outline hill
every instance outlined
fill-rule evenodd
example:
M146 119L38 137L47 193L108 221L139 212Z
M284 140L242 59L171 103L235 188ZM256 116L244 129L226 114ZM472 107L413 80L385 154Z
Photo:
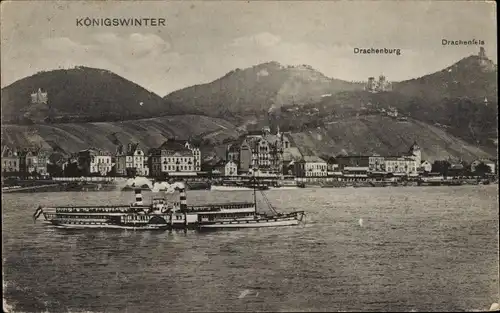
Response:
M187 115L144 119L120 122L71 123L45 125L2 125L2 144L24 147L37 145L50 150L67 154L91 147L103 149L114 152L118 143L137 142L145 148L156 147L169 138L190 139L202 146L203 156L216 151L220 157L224 157L225 144L238 137L240 133L233 124L223 120L204 116ZM422 148L424 158L431 160L440 159L450 156L470 161L480 157L493 157L493 155L450 134L441 128L429 125L423 122L411 119L407 122L400 122L387 116L366 116L345 118L328 122L322 127L299 131L292 131L292 136L300 151L305 154L326 155L336 156L340 153L393 155L398 152L403 152L416 140Z
M68 154L92 147L104 149L114 153L118 143L138 142L144 148L157 147L169 138L187 139L191 137L198 144L208 145L221 142L226 139L239 136L234 126L226 121L204 116L185 115L181 116L174 116L114 122L72 123L45 125L2 125L2 143L15 147L39 146L50 150Z
M159 96L126 79L106 70L84 67L78 67L71 69L64 69L41 72L17 81L3 88L1 93L2 109L2 122L7 123L21 123L30 124L40 122L47 122L51 123L66 122L109 121L155 117L170 114L179 114L179 108L175 108L168 104ZM48 104L32 105L30 95L39 89L48 93Z
M480 148L475 147L437 127L410 118L407 122L401 122L388 117L378 116L357 117L353 117L331 122L324 127L298 132L293 132L292 137L302 154L327 155L334 156L342 153L367 155L377 153L381 155L393 155L397 153L406 152L415 140L421 146L423 158L432 161L449 157L456 158L461 158L469 162L481 157L494 157Z
M243 70L237 69L210 83L186 88L171 93L164 97L168 102L178 106L182 105L188 112L224 118L231 118L259 113L264 113L282 106L292 104L304 104L318 101L326 94L349 90L362 90L364 86L360 84L329 78L307 65L297 66L284 66L276 62L270 62L257 65Z
M446 98L467 98L473 101L483 101L485 97L491 100L497 98L498 91L497 82L497 66L490 60L481 55L471 55L442 70L422 77L393 84L393 91L412 97L416 97L433 101Z

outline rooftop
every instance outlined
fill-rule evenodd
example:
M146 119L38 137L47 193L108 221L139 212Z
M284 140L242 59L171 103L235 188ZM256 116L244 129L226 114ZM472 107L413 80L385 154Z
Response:
M317 156L303 156L302 160L309 163L326 163L326 161Z

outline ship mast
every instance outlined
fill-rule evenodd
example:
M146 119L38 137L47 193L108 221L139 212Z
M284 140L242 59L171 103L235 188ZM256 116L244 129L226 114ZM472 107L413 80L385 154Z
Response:
M254 202L255 214L257 214L257 208L256 191L256 179L255 174L256 168L254 168L253 175L253 186Z

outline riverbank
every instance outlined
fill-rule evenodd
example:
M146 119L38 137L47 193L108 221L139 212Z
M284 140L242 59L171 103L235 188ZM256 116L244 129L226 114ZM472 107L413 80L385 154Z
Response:
M461 179L452 179L422 179L407 181L406 180L398 181L393 180L391 181L329 181L325 182L321 181L314 181L298 183L298 186L304 188L338 188L353 187L357 188L362 187L405 187L428 186L450 186L473 185L479 185L498 184L498 180L496 180L485 178Z
M446 186L479 185L498 184L498 180L476 178L471 179L449 179L429 180L395 181L329 181L321 180L301 182L297 181L282 183L278 181L271 184L265 184L273 190L281 190L299 188L341 188L352 187L357 188L380 187L407 187L430 186ZM93 181L83 180L79 181L47 180L12 180L5 179L2 184L2 193L27 192L53 192L76 191L88 192L89 191L111 191L118 190L129 191L138 187L144 190L151 190L147 184L134 186L127 186L120 189L116 181ZM240 190L241 184L234 183L229 184L209 179L197 181L189 181L185 183L187 190L219 190L223 189L232 190Z
M12 180L2 182L2 193L19 193L42 192L52 192L75 191L109 191L116 190L116 185L110 182L98 182L94 183L86 182L69 182L50 180Z

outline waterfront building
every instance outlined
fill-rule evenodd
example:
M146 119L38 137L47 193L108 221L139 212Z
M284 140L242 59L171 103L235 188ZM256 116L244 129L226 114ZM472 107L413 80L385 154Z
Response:
M421 149L415 140L408 152L398 155L392 156L388 156L384 157L385 171L393 174L397 176L399 175L414 176L418 176L418 169L422 162L422 156Z
M212 171L213 174L216 174L227 177L233 176L237 176L238 174L238 169L237 164L233 161L220 160L214 167Z
M201 153L200 149L192 144L188 141L180 141L184 146L192 152L193 158L193 170L197 172L200 171L201 171Z
M385 166L386 172L391 173L396 176L417 175L417 161L413 158L409 156L402 156L396 155L398 156L388 156L384 157Z
M187 145L185 141L172 140L168 140L157 148L151 150L150 155L150 171L152 176L157 177L161 177L171 175L196 175L196 171L201 171L201 159L198 166L197 161L201 156L199 149L195 149Z
M379 174L383 175L389 173L397 175L411 175L409 176L417 175L417 170L420 166L421 162L421 150L417 143L414 142L407 153L402 153L404 154L390 156L368 155L361 155L339 156L336 157L336 162L338 165L338 170L344 172L346 167L355 168L367 168L367 172L371 174Z
M276 135L270 133L269 129L267 128L260 132L253 132L242 138L239 147L239 170L244 173L249 173L252 169L257 168L262 171L281 174L283 170L283 147L284 135L279 132L279 128ZM290 145L288 138L285 139L287 146ZM232 159L233 161L235 152L231 152ZM228 160L230 154L228 150Z
M296 177L327 177L327 165L326 161L316 156L305 156L300 160L295 163L295 173Z
M420 163L420 166L418 170L419 172L423 172L430 173L432 170L432 163L426 160L425 160Z
M19 171L23 174L28 176L36 173L43 176L47 175L48 153L40 148L24 148L19 154Z
M342 174L342 178L343 178L347 180L366 180L368 177L369 171L369 167L365 166L344 166Z
M138 143L128 143L126 151L122 145L118 146L116 155L115 159L116 165L116 174L120 176L128 176L131 172L135 176L149 176L148 156L143 152L145 151L140 148Z
M338 166L338 170L343 171L345 167L359 167L363 168L366 167L371 172L386 172L385 168L385 164L384 157L376 155L371 156L367 155L353 155L349 156L337 156L336 161Z
M93 148L89 149L78 151L78 166L84 174L89 176L94 175L99 175L103 176L108 174L112 169L113 166L111 153L107 151Z
M7 146L2 146L1 158L2 164L2 172L5 173L16 173L20 172L20 158L16 149L11 148Z
M343 173L340 171L339 166L339 165L336 160L327 162L327 176L332 177L338 177L342 176Z

